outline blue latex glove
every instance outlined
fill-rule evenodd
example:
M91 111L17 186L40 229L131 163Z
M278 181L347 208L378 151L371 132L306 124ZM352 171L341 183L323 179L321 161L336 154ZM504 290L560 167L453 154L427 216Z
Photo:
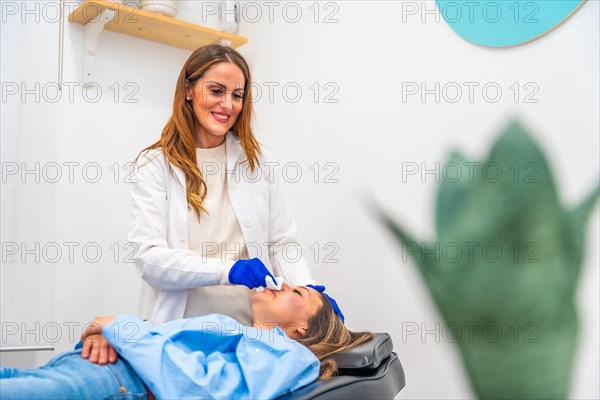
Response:
M328 299L331 304L333 309L338 316L339 316L343 323L345 318L338 305L336 301L326 293L325 292L325 286L321 285L312 285L310 284L305 286L310 287L317 291L321 293Z
M266 288L266 277L269 276L275 281L273 276L261 261L257 257L249 260L240 260L236 261L229 272L228 277L230 284L244 285L251 289L261 286Z

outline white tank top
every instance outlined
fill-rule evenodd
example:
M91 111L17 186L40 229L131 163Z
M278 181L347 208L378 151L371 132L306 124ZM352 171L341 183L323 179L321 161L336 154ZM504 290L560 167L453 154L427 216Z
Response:
M228 191L226 167L226 147L225 142L221 146L209 149L196 148L197 162L207 187L207 193L203 204L208 213L200 213L200 223L195 212L188 206L188 241L190 249L205 257L226 260L248 259L246 244L240 228L239 222L231 205ZM232 285L219 285L189 289L184 317L190 317L215 313L227 315L244 324L252 324L250 297L253 292L244 286Z

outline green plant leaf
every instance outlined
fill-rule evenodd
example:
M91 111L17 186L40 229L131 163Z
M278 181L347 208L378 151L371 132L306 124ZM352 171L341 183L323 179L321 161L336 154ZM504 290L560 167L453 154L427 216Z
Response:
M442 171L442 181L438 187L436 209L436 225L437 239L432 243L419 242L408 233L383 211L379 210L379 219L398 241L404 251L409 250L448 326L454 327L464 334L455 337L477 395L482 398L565 398L568 393L571 366L577 337L577 320L574 295L584 250L586 222L598 199L598 187L578 206L570 210L561 205L551 170L541 149L523 126L516 121L511 121L498 137L485 161L471 163L457 151L452 152ZM500 332L499 337L490 336L490 329Z

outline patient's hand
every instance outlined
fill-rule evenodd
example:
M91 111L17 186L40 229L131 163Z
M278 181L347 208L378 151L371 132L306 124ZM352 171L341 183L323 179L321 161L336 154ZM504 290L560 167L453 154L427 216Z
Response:
M81 354L83 358L88 358L90 362L104 365L108 362L113 364L117 358L117 353L107 340L102 335L102 328L113 320L116 317L112 316L113 317L97 317L87 328L82 336L83 345Z

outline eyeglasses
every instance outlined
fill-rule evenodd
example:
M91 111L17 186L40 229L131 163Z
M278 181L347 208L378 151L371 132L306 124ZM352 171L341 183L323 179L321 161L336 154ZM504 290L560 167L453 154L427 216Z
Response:
M244 97L242 89L236 89L229 91L227 91L217 86L211 86L211 84L206 84L206 88L205 88L204 92L208 96L220 97L222 102L226 101L227 92L231 93L232 99L233 101L240 102L244 100Z
M245 95L244 88L240 87L236 82L236 88L232 90L226 90L226 86L219 82L211 81L206 82L202 82L202 90L206 97L210 96L213 97L219 97L223 103L226 99L227 93L230 93L232 98L232 102L241 102L245 99ZM188 84L190 84L197 79L191 80L193 81L187 80Z

